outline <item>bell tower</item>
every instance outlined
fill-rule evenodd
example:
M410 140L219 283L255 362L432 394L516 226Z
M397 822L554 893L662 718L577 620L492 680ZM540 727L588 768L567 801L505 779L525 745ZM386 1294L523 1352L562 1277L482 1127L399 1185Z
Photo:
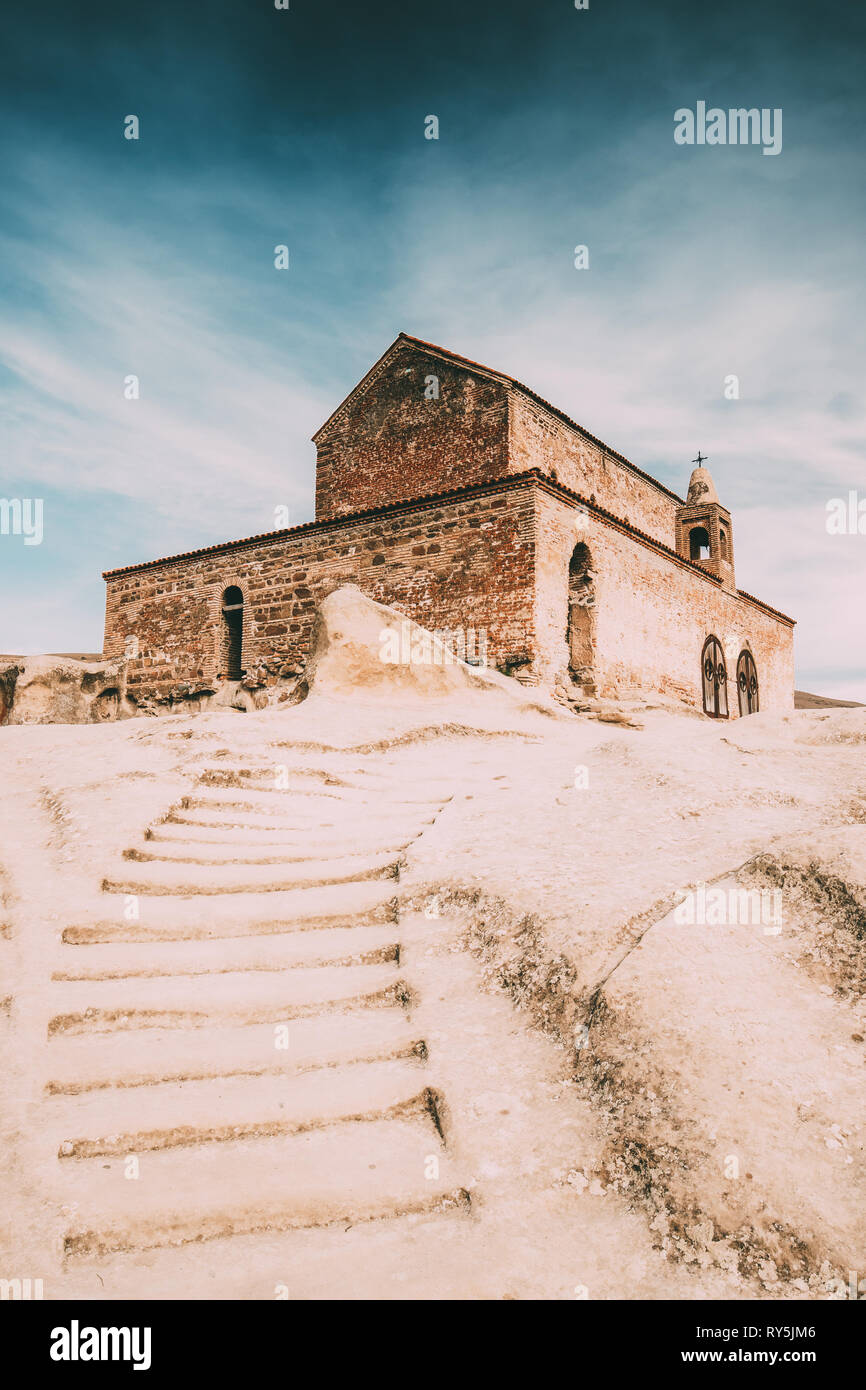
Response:
M699 452L690 479L686 502L676 509L676 548L678 553L685 558L698 562L720 578L727 589L735 590L734 555L730 512L720 504L711 474L703 465L707 459Z

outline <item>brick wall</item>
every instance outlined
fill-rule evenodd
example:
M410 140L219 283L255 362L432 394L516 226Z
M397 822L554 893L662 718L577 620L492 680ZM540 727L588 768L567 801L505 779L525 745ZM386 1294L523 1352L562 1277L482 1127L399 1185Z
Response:
M500 377L407 340L399 340L317 435L316 518L321 521L417 496L482 483L535 468L674 548L677 497L619 460L508 379ZM424 391L434 378L439 395L429 399Z
M316 519L320 521L426 494L442 492L495 479L508 473L508 391L500 382L479 372L472 372L405 342L397 345L359 395L348 401L317 435ZM438 398L425 397L425 382L434 376L438 384Z
M645 479L586 438L554 414L516 389L510 395L509 470L517 473L535 467L560 483L670 547L675 548L677 499L658 485Z
M549 686L568 665L569 562L578 539L588 544L594 578L593 630L598 694L617 697L651 689L701 705L700 657L706 636L713 632L724 643L729 679L729 710L736 717L735 662L748 643L757 664L762 709L790 710L793 703L793 635L791 626L750 600L723 590L716 580L591 513L585 530L575 533L577 504L531 480L514 480L454 498L399 506L378 514L300 528L274 537L108 576L105 653L110 658L122 655L127 637L137 638L140 654L130 665L129 691L138 697L168 694L182 682L213 686L224 665L220 600L225 589L236 584L244 595L244 665L248 672L263 664L275 675L305 658L316 604L336 585L353 581L373 598L395 607L431 630L485 632L489 663Z
M728 676L728 705L732 717L737 716L736 662L747 640L757 663L761 710L793 709L793 629L749 600L725 591L713 580L592 516L585 529L575 533L576 507L538 488L537 588L535 618L542 679L547 683L568 666L568 565L578 540L588 544L595 576L595 636L599 694L613 697L651 688L702 706L701 657L705 638L713 632L723 642Z
M167 694L183 681L213 685L220 671L222 592L232 584L244 592L244 665L248 671L265 662L275 671L305 658L316 603L336 585L353 581L377 601L387 602L432 630L486 630L488 662L498 666L514 666L528 659L532 643L531 625L535 510L530 482L439 504L413 504L384 515L303 528L249 544L107 576L105 655L122 656L128 636L137 639L140 654L129 667L129 692L137 697Z

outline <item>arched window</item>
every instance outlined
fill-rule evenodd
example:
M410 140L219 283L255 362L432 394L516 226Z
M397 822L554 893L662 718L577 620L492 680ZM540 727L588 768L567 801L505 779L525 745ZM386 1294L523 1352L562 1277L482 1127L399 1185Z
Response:
M690 556L692 560L710 559L711 551L709 534L705 526L696 526L691 529L689 536Z
M727 675L723 650L718 638L711 634L705 641L702 653L702 684L704 712L712 718L728 718L727 685Z
M221 602L221 673L229 680L240 680L243 674L243 616L244 604L242 590L237 586L229 586L224 591Z
M585 685L591 685L594 679L595 613L594 575L589 547L581 541L574 549L569 566L567 643L569 654L569 670L576 681Z
M737 665L737 683L740 715L744 716L757 712L759 708L759 685L756 667L753 654L745 648L740 654Z
M719 535L720 537L720 549L721 557L724 561L728 559L728 546L727 533L724 527L720 527Z

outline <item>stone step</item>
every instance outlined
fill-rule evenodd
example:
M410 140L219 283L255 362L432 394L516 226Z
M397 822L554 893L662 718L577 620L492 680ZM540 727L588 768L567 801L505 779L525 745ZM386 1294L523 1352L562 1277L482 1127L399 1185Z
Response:
M392 963L371 966L337 966L303 967L281 972L228 971L203 975L52 982L51 1003L56 1014L86 1013L89 1008L97 1012L171 1009L194 1013L222 1012L236 1003L245 1009L261 1006L272 1008L369 995L393 984L397 977L397 967Z
M398 938L399 930L394 923L327 929L316 929L292 934L200 941L159 941L151 943L117 943L63 946L54 979L120 979L128 977L194 976L240 970L276 972L308 966L327 965L374 964L399 958Z
M233 1025L264 1023L279 1024L309 1015L341 1013L346 1010L407 1007L411 993L392 967L362 967L333 971L326 968L308 973L318 979L306 979L307 972L287 972L285 977L265 975L245 977L240 994L235 976L219 976L190 979L63 983L54 987L62 992L48 1026L48 1036L161 1028L198 1028L222 1024ZM251 981L262 988L251 989Z
M375 793L392 789L396 784L394 777L359 773L350 777L320 768L302 768L276 758L272 763L248 764L229 766L222 763L200 766L196 785L220 788L290 791L318 791L329 794L338 794L343 790L355 793L369 791Z
M407 789L404 770L395 767L381 773L370 770L360 770L349 774L317 768L302 768L275 757L274 762L252 766L248 764L229 766L218 764L201 766L196 781L196 788L213 788L220 791L273 791L302 794L315 793L339 797L345 793L347 802L353 800L356 794L366 797L399 796ZM423 803L443 803L451 798L455 791L455 778L421 774L412 778L413 802L418 796Z
M317 783L298 787L280 787L275 784L255 785L248 779L242 779L242 785L221 785L197 780L193 790L180 798L179 805L185 809L204 806L222 807L241 806L247 809L270 810L280 808L288 812L308 809L324 814L335 808L356 809L360 806L375 804L382 796L382 791L365 792L361 790L337 787L326 788Z
M503 1292L502 1258L491 1257L488 1241L478 1244L478 1228L466 1192L441 1198L437 1195L397 1215L391 1213L354 1224L277 1230L149 1250L145 1258L125 1252L99 1259L80 1258L66 1264L63 1283L64 1297L93 1300L95 1284L101 1299L133 1300L155 1296L150 1290L170 1290L171 1299L196 1299L205 1288L208 1300L321 1300L416 1301L501 1300Z
M289 1075L266 1074L256 1077L219 1078L152 1087L92 1091L79 1095L54 1096L46 1114L47 1135L59 1156L71 1158L150 1151L161 1148L208 1142L226 1142L240 1127L258 1133L312 1129L352 1118L382 1116L397 1109L416 1114L436 1102L427 1098L423 1069L410 1059L398 1059Z
M214 1077L270 1075L288 1076L308 1070L319 1076L328 1067L347 1067L361 1061L406 1055L424 1061L426 1049L403 1009L359 1010L339 1014L339 1028L334 1027L334 1015L319 1014L290 1021L285 1047L276 1045L285 1039L272 1024L209 1026L187 1032L173 1029L155 1029L145 1032L58 1035L48 1040L46 1090L50 1094L81 1092L105 1088L137 1090Z
M261 1231L272 1231L391 1218L410 1209L431 1209L461 1191L455 1164L443 1147L428 1113L409 1117L338 1124L304 1134L171 1148L141 1155L138 1180L124 1177L128 1167L126 1157L57 1161L61 1172L60 1190L65 1208L76 1212L64 1235L64 1254L68 1259L181 1244ZM426 1179L431 1154L437 1157L439 1173L435 1183Z
M61 933L65 943L115 941L193 940L248 936L355 925L396 919L396 882L382 879L276 892L228 894L222 897L149 895L104 895L99 904L101 911L98 921L70 923Z
M243 788L200 787L193 793L181 797L177 808L182 810L231 809L279 815L318 814L325 816L334 811L357 811L368 809L373 812L396 807L425 808L435 811L443 805L439 799L426 797L409 797L389 792L372 793L347 791L327 793L317 791L265 790L261 791Z
M330 845L320 842L290 847L278 845L251 847L242 843L225 844L189 840L164 842L146 840L141 848L126 849L123 860L135 863L172 863L204 866L217 865L297 865L329 859L358 861L365 867L365 861L381 856L397 859L405 846L355 841L355 836L336 835Z
M400 861L393 855L378 855L315 860L283 865L247 865L231 863L198 866L160 861L137 862L125 860L114 872L109 871L102 884L103 892L137 895L176 895L181 896L276 892L298 887L316 887L359 882L370 879L396 879Z
M282 850L288 853L314 857L326 849L329 853L352 826L352 848L359 848L363 836L371 849L399 847L419 833L420 828L412 818L396 817L380 822L365 816L359 825L356 817L350 822L317 826L307 824L294 830L271 830L239 827L229 824L210 825L171 821L154 824L146 833L144 847L175 843L185 846L195 846L195 852L206 845L224 845L227 851Z
M174 824L192 827L228 828L234 831L263 830L282 835L306 834L311 831L344 829L363 825L366 830L402 830L414 825L416 833L434 822L435 814L422 819L409 808L404 816L399 810L390 809L384 812L369 807L362 815L353 807L349 813L343 808L326 815L287 809L279 814L277 806L269 812L246 810L238 806L191 809L173 808L160 823L161 827Z

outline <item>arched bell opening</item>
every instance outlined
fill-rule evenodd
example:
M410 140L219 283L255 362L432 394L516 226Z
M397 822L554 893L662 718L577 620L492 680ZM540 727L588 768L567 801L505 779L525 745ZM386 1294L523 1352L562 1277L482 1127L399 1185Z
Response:
M689 551L691 560L696 561L705 560L711 558L711 545L709 533L705 526L694 526L689 533Z

